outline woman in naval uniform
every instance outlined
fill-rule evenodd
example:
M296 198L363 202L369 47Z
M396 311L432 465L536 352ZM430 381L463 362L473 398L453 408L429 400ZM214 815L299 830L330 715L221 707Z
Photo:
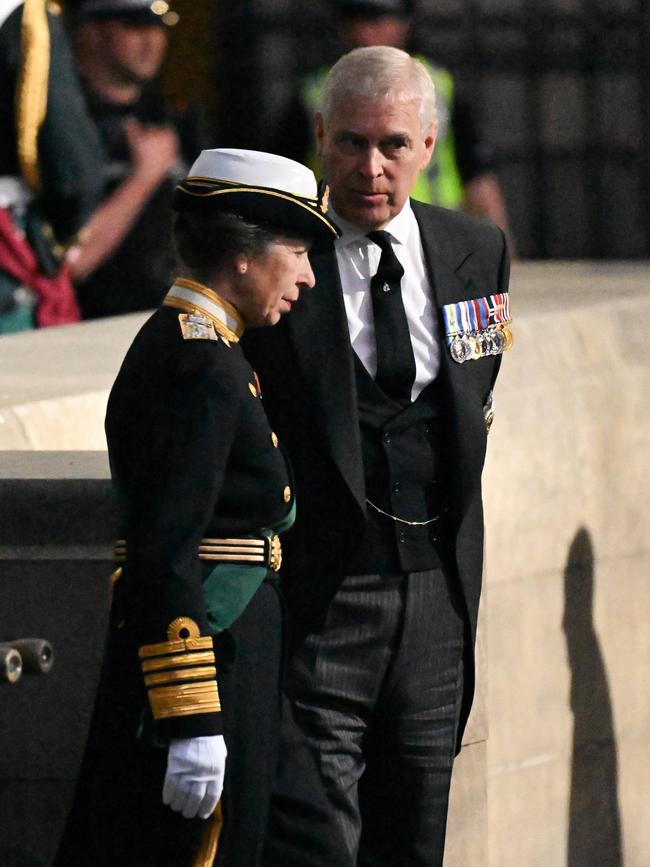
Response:
M237 342L246 326L274 325L314 280L307 253L313 239L336 236L337 230L325 215L312 171L289 159L250 151L220 149L203 151L176 192L176 242L180 272L162 304L137 335L124 361L109 398L106 427L112 475L125 532L115 551L123 564L114 586L108 651L78 793L59 854L58 865L181 867L212 864L239 867L258 864L274 767L279 714L282 647L282 606L276 579L281 553L279 533L292 524L294 509L290 471L265 415L259 382Z

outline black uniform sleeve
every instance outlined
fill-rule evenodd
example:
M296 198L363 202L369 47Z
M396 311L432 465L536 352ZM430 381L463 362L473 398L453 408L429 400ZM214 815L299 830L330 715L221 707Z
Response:
M241 386L227 365L221 370L214 360L229 349L211 342L187 341L180 364L164 393L142 394L148 428L129 432L146 438L145 449L137 446L139 459L130 458L113 469L124 479L128 503L126 527L127 557L124 577L131 631L138 646L153 715L160 730L169 737L184 737L220 733L220 710L212 645L202 592L198 546L213 513L222 487L225 468L233 442L240 405ZM110 401L106 427L110 444L114 437L123 438L123 413Z

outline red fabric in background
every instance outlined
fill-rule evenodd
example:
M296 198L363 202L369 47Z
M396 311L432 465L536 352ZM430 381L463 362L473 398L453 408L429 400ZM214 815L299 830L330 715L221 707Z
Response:
M73 285L65 264L55 276L44 275L38 271L38 263L32 250L22 234L17 228L8 209L0 208L0 267L20 283L32 289L37 294L36 321L38 327L42 327L65 324L80 321L80 311L76 301Z

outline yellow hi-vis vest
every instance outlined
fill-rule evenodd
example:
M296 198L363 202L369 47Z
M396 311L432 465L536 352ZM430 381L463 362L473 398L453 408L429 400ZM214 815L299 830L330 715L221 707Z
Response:
M463 201L463 186L456 160L454 136L450 123L455 92L453 78L447 70L433 65L425 58L418 56L433 80L436 91L436 102L438 118L438 131L436 143L430 163L420 174L411 194L413 198L423 202L454 209L461 209ZM301 90L301 101L312 118L320 106L325 80L329 67L323 67L305 78ZM320 178L320 169L314 145L312 146L306 160L316 175Z

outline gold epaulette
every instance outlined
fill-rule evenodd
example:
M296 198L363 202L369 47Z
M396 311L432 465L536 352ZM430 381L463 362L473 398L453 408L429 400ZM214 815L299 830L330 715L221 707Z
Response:
M221 708L216 677L216 669L212 638L208 636L201 637L198 625L189 617L180 617L171 622L167 630L168 641L140 647L139 654L152 713L155 720L205 713L219 712Z

